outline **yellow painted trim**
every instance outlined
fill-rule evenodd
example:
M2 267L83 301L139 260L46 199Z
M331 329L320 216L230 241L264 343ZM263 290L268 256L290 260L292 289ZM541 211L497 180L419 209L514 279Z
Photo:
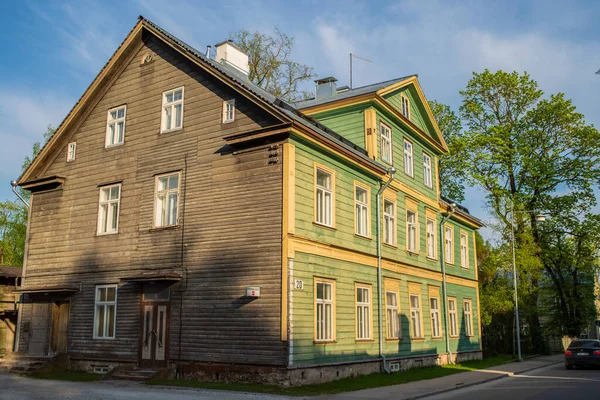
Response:
M437 298L438 308L438 318L439 330L440 336L433 336L433 326L431 329L431 334L432 340L441 340L444 336L444 327L442 321L442 316L441 314L443 311L441 307L440 292L440 286L428 285L428 291L429 299L433 298ZM431 305L428 301L429 315L430 320L431 318Z
M318 276L313 276L313 303L314 307L313 312L313 340L315 344L323 344L332 343L336 341L336 297L336 280L329 278L325 278ZM328 283L332 285L332 340L317 340L317 282Z
M358 282L354 282L354 291L355 305L354 309L355 313L354 325L355 331L355 341L369 341L373 340L374 327L373 326L373 295L372 284ZM358 338L358 328L357 323L358 319L357 310L358 306L357 295L357 288L367 288L369 291L369 316L370 320L369 331L369 338Z
M288 337L288 289L290 284L288 276L288 258L287 256L289 244L289 235L295 233L295 146L289 143L283 143L283 195L282 244L282 259L281 282L282 293L281 298L281 340L286 341Z
M446 307L448 316L448 325L449 331L448 333L450 338L458 338L460 335L460 327L458 317L458 305L457 298L454 296L447 296L447 301ZM450 330L451 325L450 310L449 304L451 300L453 300L455 305L456 325L457 334L455 335L450 335L451 329Z
M362 95L343 99L314 106L304 108L300 108L300 111L306 115L312 115L327 111L331 111L337 109L360 104L372 101L374 97L374 93L369 93Z
M460 229L459 232L459 246L461 257L461 268L465 269L466 270L470 269L469 245L469 236L466 230ZM465 237L466 257L465 263L467 265L465 266L462 265L462 240L463 236Z
M397 301L397 311L399 317L402 308L400 298L400 280L391 278L384 278L384 303L385 310L384 315L384 323L385 335L386 341L398 341L402 339L402 330L401 321L398 319L399 337L393 337L389 336L387 328L388 327L387 323L388 321L387 310L388 306L387 299L387 292L395 293Z
M365 135L365 148L367 151L369 157L373 159L377 159L377 136L378 134L376 120L376 111L371 108L364 111Z
M393 204L394 210L393 238L392 243L387 243L382 239L382 244L394 247L397 247L397 240L398 236L397 232L398 220L398 210L397 206L396 193L388 188L384 191L383 195L383 199L381 213L381 231L380 233L382 238L385 239L384 233L385 225L385 200L389 201Z
M421 283L412 282L408 282L408 290L409 294L408 299L408 310L410 314L412 311L412 307L410 301L411 294L418 296L419 302L419 316L420 320L419 322L420 326L420 330L421 336L417 337L413 336L412 327L412 314L409 319L410 329L410 336L411 340L418 339L424 339L425 336L423 318L423 311L421 287Z
M443 251L446 252L446 246L447 248L446 239L446 234L448 227L451 231L451 236L452 240L451 245L451 258L452 259L448 260L445 252L444 261L445 263L453 266L455 262L455 244L456 240L454 232L454 228L453 226L446 223L444 225L444 247Z
M457 212L452 215L452 219L455 219L464 224L475 229L477 229L483 226L481 222L471 219L467 216L464 215L460 213L461 211L457 209ZM441 213L446 213L449 211L448 210L444 204L439 204L439 209Z
M478 262L477 253L476 236L475 232L472 232L473 246L474 260L473 265L474 263L475 275L475 279L478 280Z
M442 147L448 150L447 145L444 139L441 131L429 106L427 99L426 99L421 86L416 75L404 81L399 82L377 91L377 96L383 97L385 95L393 92L403 87L413 84L426 112L434 128L434 131L438 134Z
M395 278L385 277L384 278L384 286L385 290L389 290L400 291L400 280Z
M473 316L474 318L473 311L472 301L471 299L463 298L463 323L466 318L465 317L465 310L464 306L465 302L470 304L471 314L470 326L469 326L471 331L471 335L466 335L466 330L465 332L465 336L468 337L474 337L475 335L473 324Z
M435 177L436 181L435 185L436 189L436 196L439 201L440 197L441 188L440 183L440 175L439 170L440 172L439 165L439 158L436 156L434 156L434 162L436 170L434 175L433 171L432 173L432 177Z
M377 269L377 257L375 256L335 247L329 244L319 242L304 238L295 237L290 239L290 245L288 253L288 257L293 258L296 251L300 252L334 259L342 261L350 262L372 267ZM392 261L384 258L382 261L382 268L385 270L405 275L409 275L438 282L442 282L442 276L441 272L434 271L399 262ZM478 285L477 281L452 275L447 274L447 283L474 288Z
M405 209L406 207L405 215L406 237L405 249L409 252L415 254L419 254L420 248L420 226L419 219L418 202L405 196ZM415 232L415 247L414 251L408 248L409 239L408 226L408 211L415 213L415 225L416 223Z
M428 285L428 292L430 297L439 297L440 295L440 286Z
M314 165L314 175L313 198L313 221L316 225L325 227L335 229L336 223L336 177L335 170L322 164L318 163L315 160ZM317 171L319 169L327 173L331 174L331 188L330 190L332 194L331 219L331 226L321 223L317 221L317 205L316 203L317 199L316 195L317 183Z
M353 212L354 218L354 232L357 237L370 239L372 237L371 224L371 190L370 186L356 180L353 180L353 196L354 214ZM356 188L359 187L367 191L367 212L368 216L367 223L367 236L363 236L356 232L357 223L356 206Z
M375 154L377 154L377 159L381 162L391 166L394 165L394 138L393 140L394 134L393 129L391 125L379 118L379 122L377 125L377 134L376 139L374 144ZM382 151L383 147L382 142L382 126L386 127L389 131L390 135L390 159L391 160L387 161L383 159ZM379 153L377 153L377 145L379 142Z
M479 292L479 286L477 286L476 291L477 311L478 325L478 329L479 347L481 351L482 349L482 336L481 319L481 315L480 310L481 306Z
M426 257L431 260L437 261L439 258L438 250L437 229L436 230L437 224L437 218L433 215L428 213L426 208L426 222L425 226L426 236L426 247L425 251L426 253ZM433 249L434 251L433 258L429 256L428 251L429 247L429 243L427 241L427 236L428 232L427 229L427 225L428 221L433 221Z

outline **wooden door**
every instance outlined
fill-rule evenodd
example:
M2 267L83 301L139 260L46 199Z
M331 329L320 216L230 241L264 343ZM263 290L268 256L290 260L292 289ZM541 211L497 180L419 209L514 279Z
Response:
M58 303L53 303L52 310L52 323L51 346L52 353L59 354L67 352L68 336L69 302L60 302Z
M32 316L30 328L30 337L28 353L30 355L46 355L46 345L48 338L48 330L49 304L45 303L32 303Z
M141 328L140 367L145 368L156 368L165 367L167 363L168 333L168 317L169 307L167 302L143 302L142 307Z

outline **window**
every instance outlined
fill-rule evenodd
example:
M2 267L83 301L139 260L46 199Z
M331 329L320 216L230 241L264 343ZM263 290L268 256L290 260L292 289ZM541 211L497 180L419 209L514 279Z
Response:
M395 241L396 234L395 233L395 205L391 200L384 199L384 243L390 245L394 246L396 242Z
M454 337L458 336L458 331L457 329L458 325L457 318L456 299L453 299L449 298L448 301L448 310L450 326L449 325L450 331L450 336Z
M94 338L115 338L116 315L117 285L100 285L96 287L94 325Z
M401 96L401 108L402 106L401 113L408 119L410 119L410 105L409 100L406 96L402 95Z
M392 164L393 161L392 156L393 152L392 147L392 140L391 136L392 132L390 127L382 123L380 125L381 147L381 157L382 161Z
M235 119L235 99L230 99L232 100L224 101L223 104L223 123L233 122Z
M431 157L423 152L423 163L424 181L424 185L430 188L434 187L433 186L432 179L432 174Z
M356 234L361 236L368 237L369 235L369 191L364 188L359 186L355 186L355 223L356 225L355 230Z
M162 112L161 133L163 133L179 129L182 127L183 115L184 88L182 87L177 89L171 90L163 93L162 106Z
M72 142L68 144L67 151L67 162L71 162L75 160L76 146L76 142Z
M464 313L465 329L465 333L467 337L473 336L473 326L471 305L471 300L464 300Z
M421 315L420 300L420 296L415 294L410 294L410 302L411 324L411 333L413 338L419 338L423 337L422 333L421 324Z
M124 143L125 128L126 110L126 106L122 106L115 108L108 111L107 122L106 136L105 143L105 147L117 145Z
M398 312L398 294L393 291L386 291L386 306L387 338L390 339L400 339L400 324Z
M453 243L453 228L446 225L445 230L445 262L451 264L453 264L454 260Z
M315 336L315 341L333 341L334 340L334 291L333 282L319 281L314 282L316 287L315 294L315 300L316 316L315 327L316 331Z
M164 175L156 177L155 210L154 227L161 227L177 225L178 221L178 209L179 187L180 174L178 172L172 174Z
M356 336L358 340L371 339L371 318L370 288L362 286L356 286Z
M435 234L435 223L433 219L427 218L426 225L426 230L427 252L427 257L432 259L436 259L436 253L435 249L436 245Z
M461 267L464 268L469 268L468 246L468 237L466 233L462 232L461 231L460 238L460 245Z
M404 145L404 170L406 174L412 177L413 175L413 148L412 143L406 140L403 141Z
M121 184L114 185L106 186L100 188L99 208L97 234L110 234L118 232L119 213L120 203L120 194Z
M320 168L316 168L316 193L315 197L316 203L316 222L331 227L333 224L333 175L330 173Z
M407 250L416 254L417 250L417 228L416 213L408 209L406 214L407 232Z
M430 297L430 307L431 319L432 333L432 337L436 338L441 337L440 319L439 308L439 299L436 297Z

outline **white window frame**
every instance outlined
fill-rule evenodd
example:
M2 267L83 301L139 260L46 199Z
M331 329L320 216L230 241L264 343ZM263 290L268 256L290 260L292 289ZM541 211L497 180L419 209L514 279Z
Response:
M449 337L458 337L458 331L457 308L457 303L456 298L448 298L448 304L449 326ZM451 304L453 304L453 308L452 309Z
M97 235L106 235L119 233L118 232L120 213L120 203L122 192L122 183L107 185L99 188L99 194L97 226ZM118 199L110 199L110 195L113 188L118 188ZM115 206L116 204L116 225L113 230L112 225L109 230L110 221L114 220ZM108 199L103 199L103 193L108 192ZM106 208L102 207L106 205Z
M427 257L431 259L436 259L436 242L435 231L436 233L435 225L435 221L430 218L426 218L426 233Z
M68 144L67 149L67 156L66 160L67 162L71 162L75 160L76 154L76 142L72 142Z
M439 298L435 296L430 296L430 313L431 317L432 335L433 338L438 338L442 337L441 330L440 316L439 303ZM435 308L433 302L431 301L435 300Z
M394 201L384 198L383 205L383 215L384 221L383 225L384 233L384 243L391 246L396 246L396 204ZM392 213L388 212L386 205L391 205L392 209Z
M332 171L325 169L318 165L315 170L315 222L324 226L333 227L334 215L334 182L335 176ZM329 187L323 186L318 184L318 173L329 175Z
M433 188L432 173L432 161L431 157L427 154L423 152L423 167L424 181L424 185L429 188Z
M410 101L407 96L406 96L402 94L401 97L401 114L405 116L406 118L410 120Z
M372 316L371 307L371 288L368 286L360 285L356 285L355 289L356 315L356 340L368 340L372 339L371 314ZM359 302L358 297L359 289L363 294L363 301ZM367 296L366 302L364 296L365 292Z
M329 342L335 340L335 287L333 282L317 279L315 283L315 342ZM325 287L329 287L330 291L330 298L325 298L325 296L321 299L318 298L318 286L323 284L323 294L326 293Z
M386 334L387 339L395 340L400 338L400 326L398 300L398 292L389 290L384 293L386 293ZM395 300L395 304L390 304L389 299L390 294Z
M423 338L422 325L422 319L420 295L412 292L409 296L409 301L411 320L411 338ZM417 306L416 307L412 304L414 299L416 299Z
M117 308L118 286L117 284L106 284L102 285L96 285L94 295L94 312L93 335L93 339L115 339L117 326L116 325ZM115 296L114 301L98 301L98 295L99 289L107 289L110 288L114 288L115 292ZM108 321L106 317L108 313L108 306L112 306L110 305L114 306L113 325L113 332L112 336L107 336L108 325ZM101 306L104 314L104 320L103 335L101 336L97 335L97 315Z
M465 336L470 337L474 336L473 331L472 307L472 302L468 299L464 299L463 302L463 309L465 325Z
M393 155L392 132L392 128L384 123L380 121L380 144L381 160L389 164L393 164Z
M179 130L183 128L184 110L184 86L168 90L162 93L161 121L161 134L175 131ZM171 114L171 122L175 123L176 120L175 115L175 110L178 105L181 110L180 125L175 127L172 123L171 127L166 128L167 118L167 110L170 110ZM167 101L167 95L172 94L174 98L176 92L181 91L181 99L177 100Z
M414 170L413 147L413 143L406 139L403 139L404 159L404 171L409 177L414 177Z
M464 232L460 232L460 244L461 250L460 248L461 262L461 267L465 269L469 269L469 264L468 243L468 235Z
M413 253L417 253L418 245L418 223L417 219L418 217L417 212L413 210L407 209L406 212L406 235L407 233L406 242L406 250ZM409 215L412 214L415 220L412 223Z
M355 196L355 233L360 236L365 237L370 237L370 213L369 209L370 193L369 189L360 185L355 184L354 188ZM359 196L358 194L359 190L363 192L365 196L365 201L359 200Z
M179 205L180 201L181 179L181 171L173 172L162 174L155 176L153 224L153 228L161 228L178 225L178 220L180 208ZM164 201L166 202L167 212L164 214L166 219L163 221L162 212L161 215L160 222L158 213L163 209L159 207L159 195L164 196L166 200L172 193L177 193L177 199L175 203L176 211L175 219L174 223L168 224L168 216L170 213L168 209L168 200ZM159 191L159 183L160 179L166 177L168 178L177 175L178 183L177 188L170 189L168 188Z
M445 255L445 263L450 264L454 264L454 246L453 244L454 232L453 228L449 226L445 226L444 231L444 237L445 249L444 247Z
M235 103L235 99L231 99L229 100L225 100L223 103L223 117L222 122L225 123L229 123L235 121L235 110L236 112Z
M125 139L126 123L127 105L122 105L108 110L107 115L105 146L106 148L111 147L118 146L123 144ZM119 123L122 123L122 137L120 142L119 140L117 130ZM111 126L114 126L115 141L111 143ZM118 112L123 108L123 116L118 118ZM113 112L117 113L117 118L112 118L112 114Z

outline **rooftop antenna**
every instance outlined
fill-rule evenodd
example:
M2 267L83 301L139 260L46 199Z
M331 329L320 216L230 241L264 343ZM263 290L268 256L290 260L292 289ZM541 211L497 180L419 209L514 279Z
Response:
M351 52L349 56L350 62L350 89L354 88L353 87L353 57L366 61L370 63L372 62L371 60L364 58L352 53Z

